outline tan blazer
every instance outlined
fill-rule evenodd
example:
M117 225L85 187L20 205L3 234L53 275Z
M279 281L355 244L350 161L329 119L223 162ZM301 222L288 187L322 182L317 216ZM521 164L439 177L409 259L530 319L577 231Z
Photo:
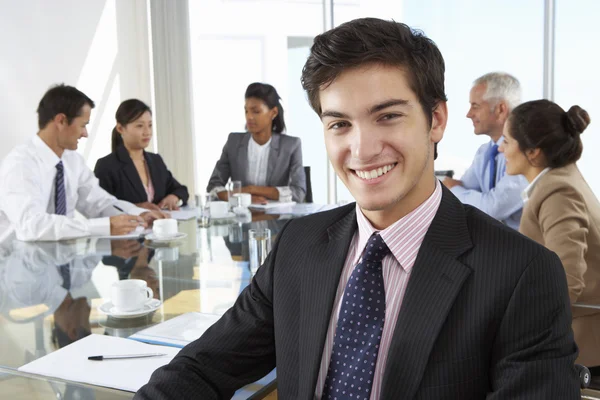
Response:
M561 168L552 169L539 179L524 207L520 227L520 232L555 252L562 261L567 277L571 304L578 303L600 306L600 203L574 163ZM580 352L577 362L587 366L600 366L600 310L573 306L573 329Z

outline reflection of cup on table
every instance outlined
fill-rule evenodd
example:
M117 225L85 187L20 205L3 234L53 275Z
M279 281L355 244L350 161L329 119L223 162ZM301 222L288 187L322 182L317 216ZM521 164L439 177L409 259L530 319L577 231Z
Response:
M214 201L210 202L210 214L211 218L222 218L227 216L229 210L228 205L228 203L224 201Z
M147 287L147 283L143 280L135 279L129 279L116 282L111 286L111 302L118 311L125 312L136 311L142 309L146 303L152 300L154 295L151 288Z
M165 238L169 237L174 236L178 233L178 225L176 219L161 219L153 221L153 231L154 235L158 238Z
M270 229L251 229L248 231L249 243L249 251L250 267L253 274L255 274L257 270L265 261L271 249L271 233Z
M158 261L177 261L179 257L179 248L177 247L163 247L165 248L160 248L156 250L155 257Z
M200 211L199 216L198 223L200 227L206 227L210 226L210 213L211 193L205 193L200 196L196 196L197 198L198 206Z

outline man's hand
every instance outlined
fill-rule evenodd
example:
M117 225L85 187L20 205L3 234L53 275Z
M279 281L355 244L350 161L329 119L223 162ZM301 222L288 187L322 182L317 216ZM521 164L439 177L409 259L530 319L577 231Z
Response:
M137 256L142 248L142 244L137 240L111 240L111 254L124 259L128 259L132 257Z
M139 226L143 226L145 229L148 225L141 216L130 215L124 214L110 217L110 231L111 235L115 236L128 234L135 230Z
M179 210L178 203L180 199L176 196L172 194L170 194L161 200L158 205L159 209L178 210Z
M148 209L148 210L159 211L161 210L159 206L150 202L144 202L140 203L136 203L135 205L138 207Z
M454 179L449 177L445 177L442 182L448 189L450 189L456 186L462 186L462 181Z

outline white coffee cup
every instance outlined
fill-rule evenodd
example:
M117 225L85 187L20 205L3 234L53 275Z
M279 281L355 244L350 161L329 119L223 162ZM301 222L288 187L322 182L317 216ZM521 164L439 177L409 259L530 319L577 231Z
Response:
M153 292L151 288L147 287L146 281L137 279L131 279L115 282L111 287L111 302L118 311L125 312L136 311L142 309L144 305L153 299Z
M157 238L175 236L178 232L178 227L176 219L158 219L153 222L153 232Z
M211 201L210 204L210 213L212 218L219 218L224 217L227 215L229 207L228 206L228 202L222 201Z
M235 204L242 207L246 208L250 206L252 201L252 195L249 193L238 193L233 195L236 200L234 203Z

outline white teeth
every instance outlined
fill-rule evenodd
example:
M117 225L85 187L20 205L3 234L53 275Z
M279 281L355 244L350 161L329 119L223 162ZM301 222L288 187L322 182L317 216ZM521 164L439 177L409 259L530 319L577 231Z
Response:
M390 171L394 166L392 163L391 165L389 165L368 171L355 170L356 174L361 178L367 180L374 179Z

